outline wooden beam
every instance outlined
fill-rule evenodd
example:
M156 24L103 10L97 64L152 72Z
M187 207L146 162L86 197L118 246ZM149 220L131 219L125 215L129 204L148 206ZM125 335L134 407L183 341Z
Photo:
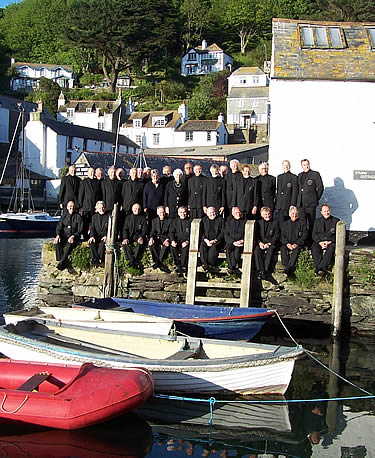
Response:
M118 208L118 204L115 204L111 215L108 221L107 240L106 246L105 261L105 273L104 278L103 293L104 297L111 297L114 295L115 289L114 263L115 257L115 246L117 230Z
M188 260L188 274L186 296L186 304L195 304L196 275L197 277L197 265L199 249L199 239L200 219L194 219L191 224L190 235L189 262Z
M240 307L249 307L251 294L251 268L252 260L253 244L254 234L255 220L250 220L246 222L245 228L244 243L244 248L242 258L242 264L241 287Z
M332 334L336 337L341 333L342 319L343 293L343 287L344 271L345 267L344 262L346 235L346 223L343 221L339 221L336 226L336 236L335 259L333 290L332 301L332 321L333 327Z

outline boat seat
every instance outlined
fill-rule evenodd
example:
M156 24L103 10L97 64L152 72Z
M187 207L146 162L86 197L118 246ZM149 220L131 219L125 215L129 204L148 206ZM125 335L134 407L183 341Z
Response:
M40 372L42 373L37 373L32 376L25 382L19 387L18 386L17 390L24 391L32 391L38 388L41 383L50 377L50 373L46 372Z
M185 360L189 358L197 356L201 349L201 342L197 343L194 343L194 345L189 344L186 340L184 344L179 351L166 358L168 360Z

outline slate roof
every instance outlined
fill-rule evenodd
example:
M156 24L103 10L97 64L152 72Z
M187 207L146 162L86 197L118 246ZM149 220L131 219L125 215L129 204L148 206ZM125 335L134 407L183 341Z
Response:
M188 120L179 126L176 130L177 131L216 131L218 127L219 127L221 123L216 120Z
M19 112L18 104L21 103L24 107L26 113L29 113L37 110L38 106L37 104L6 96L0 95L0 108L3 108L12 111ZM47 110L43 109L43 113L47 116L53 119L55 119L53 117Z
M229 99L232 98L248 98L261 97L268 98L269 94L269 87L267 86L262 86L258 87L247 87L245 88L233 87L230 92L227 98Z
M149 167L158 169L161 173L163 166L167 164L171 166L173 170L177 168L183 169L184 164L188 161L194 165L198 163L202 165L203 173L209 176L209 167L216 162L212 160L200 159L199 160L193 159L193 160L186 158L175 158L162 156L158 156L149 154L145 154L145 158ZM76 163L80 159L83 154L90 167L96 168L100 167L107 171L109 167L113 165L114 159L114 153L94 152L84 152L77 158ZM122 154L124 153L116 155L116 167L122 167L127 170L134 166L136 161L139 156L136 154ZM220 162L220 164L228 164L225 162Z
M67 136L83 138L99 141L103 141L107 143L116 144L116 133L85 127L64 122L57 121L53 119L45 118L41 121L57 133L57 134ZM127 137L122 135L118 135L118 144L125 145L139 150L139 145L132 141Z
M89 108L94 112L98 107L101 112L113 113L119 106L119 101L107 101L85 100L71 100L57 110L60 112L65 112L69 108L73 108L77 112L86 112L86 109Z
M142 127L149 128L155 127L156 128L173 128L176 124L180 117L180 114L176 111L154 111L150 112L133 112L125 122L123 125L125 127L133 127L133 119L142 119ZM152 126L152 117L163 117L167 118L167 123L163 126Z
M200 45L193 48L195 50L199 53L205 53L209 51L214 51L224 52L222 48L219 47L216 43L212 43L212 44L208 46L204 49L203 50L201 45Z
M230 76L250 75L264 75L265 73L258 67L240 67L231 74Z
M48 64L36 63L20 62L16 62L12 65L17 68L20 67L27 66L35 69L46 68L50 70L55 70L59 68L61 68L70 72L74 71L73 70L73 67L69 65Z
M371 41L368 29L375 29L375 23L329 22L282 19L273 19L273 57L271 79L278 79L360 81L375 81L375 44ZM315 32L313 45L309 46L304 43L302 37L302 31L303 27L318 30L329 37L329 31L333 29L339 30L342 46L333 47L330 41L324 46L318 46Z

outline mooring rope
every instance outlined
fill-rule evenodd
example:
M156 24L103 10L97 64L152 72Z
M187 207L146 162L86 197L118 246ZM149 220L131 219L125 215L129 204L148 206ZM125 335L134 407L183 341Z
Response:
M4 393L3 402L2 400L1 406L1 410L5 413L9 414L13 414L17 412L17 411L21 409L21 407L25 404L28 399L29 396L27 394L26 396L22 403L14 410L13 411L9 411L5 410L4 405L6 398L6 393Z

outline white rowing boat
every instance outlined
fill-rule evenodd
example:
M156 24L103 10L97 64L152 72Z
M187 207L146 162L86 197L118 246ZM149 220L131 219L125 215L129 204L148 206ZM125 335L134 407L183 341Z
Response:
M293 371L295 359L303 353L301 349L278 346L220 340L119 332L110 330L90 329L73 325L45 326L31 320L0 328L0 352L11 358L34 361L78 363L89 361L95 364L110 367L144 367L152 372L155 382L155 391L161 393L171 392L176 393L203 394L227 393L254 394L284 394L289 384Z
M12 312L4 313L5 324L16 324L20 321L31 319L35 319L45 324L50 325L72 324L85 327L144 333L154 333L162 335L168 335L173 332L174 326L173 320L139 313L110 310L103 310L92 308L52 307L36 307L29 310L21 310Z

